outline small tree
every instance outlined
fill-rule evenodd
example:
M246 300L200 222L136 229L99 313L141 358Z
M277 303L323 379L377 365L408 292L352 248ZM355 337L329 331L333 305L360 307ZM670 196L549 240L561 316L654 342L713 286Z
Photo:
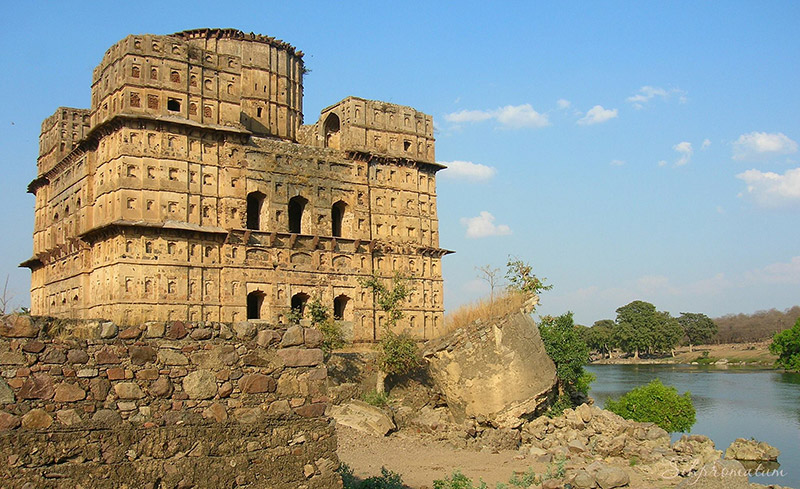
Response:
M682 312L678 320L688 340L689 346L689 351L692 352L692 346L705 343L717 334L718 330L716 323L706 315L701 313L690 313Z
M638 387L623 395L618 400L610 399L606 401L605 408L625 418L640 422L652 422L669 432L688 431L695 422L696 415L689 391L680 396L673 386L664 386L659 379L655 379L646 385Z
M490 301L489 305L490 309L490 315L492 312L494 301L494 292L500 280L500 268L491 267L489 264L480 267L476 267L476 269L479 273L479 277L488 283L490 287Z
M419 352L416 342L408 335L404 333L398 334L393 331L394 327L403 316L401 305L410 294L411 290L408 284L407 278L400 274L396 274L393 279L391 288L387 287L381 279L375 275L361 281L361 286L372 290L375 302L386 315L386 321L379 344L378 369L376 384L376 391L380 394L385 393L385 380L388 375L405 375L419 365Z
M331 351L344 347L346 343L344 339L344 335L340 325L333 320L330 313L330 309L322 303L319 295L308 304L308 311L311 322L320 332L323 338L321 348L326 358L330 357Z
M531 265L513 256L509 256L507 263L506 279L509 283L508 288L512 290L532 295L538 295L543 291L552 289L552 285L545 283L546 278L539 279L533 272Z
M779 356L776 361L776 365L787 370L796 371L800 371L800 317L791 329L785 330L774 335L773 340L769 347L770 352Z
M589 362L589 350L585 342L581 337L573 321L573 316L570 311L557 317L547 316L541 318L539 329L546 351L555 364L558 381L559 397L563 398L560 404L574 405L588 393L589 383L595 378L589 373L584 371L584 366Z

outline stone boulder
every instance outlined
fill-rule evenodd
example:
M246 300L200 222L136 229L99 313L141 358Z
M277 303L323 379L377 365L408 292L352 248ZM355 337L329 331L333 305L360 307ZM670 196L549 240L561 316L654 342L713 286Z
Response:
M676 486L677 489L749 489L752 487L748 480L748 471L738 461L730 460L718 460L702 466L695 472L684 479L681 483Z
M330 411L330 415L335 419L337 423L354 429L358 431L378 436L384 436L397 428L392 419L382 410L359 400L353 400L347 403L337 406L331 406Z
M455 421L459 424L468 418L484 417L498 428L518 428L525 418L542 409L556 383L555 365L547 354L536 324L528 313L512 313L491 323L477 322L428 343L423 352L424 357L428 360L431 374L436 386L444 395Z
M742 461L776 461L780 454L780 450L766 443L751 439L738 438L726 449L724 458Z

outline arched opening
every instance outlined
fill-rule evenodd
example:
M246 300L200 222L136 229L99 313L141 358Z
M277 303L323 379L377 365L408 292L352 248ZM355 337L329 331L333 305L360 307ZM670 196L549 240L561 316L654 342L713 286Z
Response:
M256 191L248 194L247 197L247 212L246 225L247 229L256 230L261 230L261 214L263 203L265 199L265 195L260 192Z
M323 127L324 135L324 145L329 148L336 149L340 149L340 119L336 114L332 113L326 117Z
M297 317L302 318L304 314L306 305L309 299L309 295L301 292L296 294L292 296L291 301L291 308L293 312Z
M304 208L308 202L308 200L301 196L297 196L290 199L288 206L289 224L289 233L301 234L302 228Z
M348 320L348 312L349 314L348 305L351 299L345 295L338 295L334 300L333 306L334 312L334 320Z
M247 296L247 319L261 319L261 310L265 296L264 292L258 291L252 291Z
M332 237L342 237L342 227L347 208L347 204L343 201L339 201L332 205L331 211L332 233Z

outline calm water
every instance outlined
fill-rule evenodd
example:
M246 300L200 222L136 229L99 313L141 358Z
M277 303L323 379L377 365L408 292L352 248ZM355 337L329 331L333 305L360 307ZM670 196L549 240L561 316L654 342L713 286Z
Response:
M765 476L751 477L751 481L763 484L778 484L800 489L800 374L748 368L726 368L683 365L593 365L586 368L598 377L591 387L590 394L602 408L609 397L618 397L633 388L648 383L655 378L661 379L662 383L676 387L680 393L690 390L697 415L697 422L692 428L692 433L707 435L714 440L717 449L724 450L737 438L755 438L775 446L782 451L778 461L785 476L769 477ZM672 440L678 439L682 433L675 433Z

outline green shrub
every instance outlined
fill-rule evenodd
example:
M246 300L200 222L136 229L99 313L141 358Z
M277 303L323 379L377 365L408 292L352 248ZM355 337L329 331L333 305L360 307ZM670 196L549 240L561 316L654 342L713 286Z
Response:
M638 387L623 395L618 400L610 399L605 403L605 408L627 419L642 422L652 422L669 432L688 431L695 422L695 411L689 391L680 396L673 386L664 386L659 379L655 379L646 385Z
M451 476L442 480L435 480L433 483L433 489L489 489L489 486L481 480L476 487L474 482L458 470L455 470ZM535 475L531 468L525 474L521 475L514 474L507 484L499 483L494 487L497 489L507 489L510 487L514 487L522 489L527 489L541 483L541 478Z
M352 469L342 462L338 471L343 481L343 489L404 489L404 485L401 476L383 467L381 469L381 476L376 476L370 477L362 481L353 475Z
M800 371L800 317L792 328L775 334L772 342L769 347L769 351L774 354L779 356L775 363L779 367L792 371Z
M364 394L362 398L365 402L373 406L381 408L387 406L389 397L388 394L384 392L371 391Z

